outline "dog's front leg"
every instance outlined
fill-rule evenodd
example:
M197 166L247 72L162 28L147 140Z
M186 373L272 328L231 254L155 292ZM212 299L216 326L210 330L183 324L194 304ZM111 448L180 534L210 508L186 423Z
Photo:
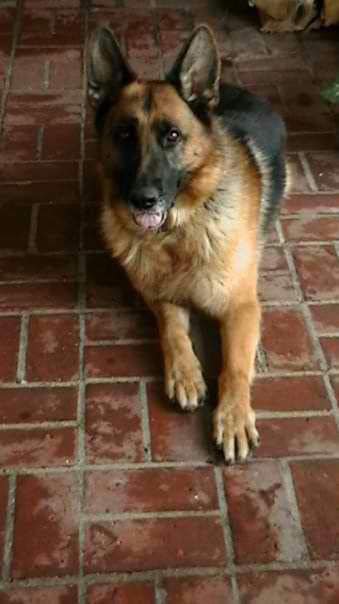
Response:
M259 438L255 425L255 414L251 407L250 398L250 385L254 374L255 354L259 338L260 320L260 307L255 295L251 298L244 297L231 300L227 313L222 321L221 326L223 357L223 368L219 380L219 402L214 417L214 434L217 445L223 448L226 463L233 463L237 457L239 461L244 461L249 453L251 446L258 446Z
M153 303L152 308L157 318L164 357L165 375L165 383L166 393L169 398L178 402L182 409L192 411L196 409L205 396L206 392L206 388L199 361L194 353L189 335L189 315L188 311L181 307L170 303L160 303L155 305Z

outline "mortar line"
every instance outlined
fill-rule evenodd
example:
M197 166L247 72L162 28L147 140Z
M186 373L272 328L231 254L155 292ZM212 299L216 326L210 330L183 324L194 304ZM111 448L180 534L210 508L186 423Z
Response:
M7 102L8 97L10 89L17 46L19 37L21 23L22 13L22 0L18 0L16 6L16 13L12 33L12 45L3 89L0 106L0 136L3 134L6 110Z
M39 126L37 132L37 155L36 159L39 161L42 161L43 142L44 134L44 126Z
M37 252L37 247L36 242L38 223L38 219L40 207L40 203L34 203L32 206L29 233L28 246L28 250L29 254ZM44 282L47 280L31 279L26 281L22 280L16 280L16 282L21 283L31 283ZM15 283L15 281L11 281L11 283Z
M85 539L84 526L82 520L82 516L84 509L85 487L85 476L84 478L86 460L85 439L85 393L86 389L85 374L85 363L84 356L86 336L85 329L86 285L86 257L83 253L84 247L84 239L85 217L86 205L84 201L84 177L85 143L86 105L87 94L86 59L87 55L89 6L87 0L81 0L80 11L81 18L83 19L84 31L82 85L83 94L81 116L80 141L79 179L80 197L80 229L79 242L80 246L79 255L78 289L79 321L79 336L80 340L79 355L79 381L78 404L78 454L80 507L79 520L79 579L78 604L85 604L86 598L86 586L84 582L85 571L84 570L84 561Z
M226 497L221 467L215 467L214 470L216 486L222 524L227 561L229 571L231 579L231 584L233 596L235 604L240 604L240 598L238 586L235 574L235 556L233 540L229 517L227 499Z
M16 497L16 474L12 472L9 476L8 502L7 506L5 526L4 553L2 574L5 585L10 582L13 550L14 529Z
M139 387L139 397L141 405L141 409L142 429L143 437L144 455L145 461L150 462L152 461L152 452L151 435L149 414L148 405L148 399L146 385L144 380L141 380Z
M324 383L327 395L330 401L334 418L337 426L339 432L339 410L337 401L335 393L330 378L329 380L329 375L324 375L323 378Z
M279 461L280 471L284 488L287 498L289 506L289 509L293 518L297 534L299 544L302 550L302 561L310 561L308 550L304 533L300 516L298 504L292 475L290 467L286 460Z
M208 462L173 462L166 461L162 462L134 463L90 464L85 464L82 469L87 472L100 471L114 472L120 470L125 471L134 470L139 470L172 469L170 468L186 470L185 469L193 470L198 469L211 468L212 464ZM15 472L19 475L25 475L29 474L39 476L41 476L58 473L73 473L77 468L76 464L48 467L32 467L18 466ZM339 453L315 453L313 454L307 454L285 455L278 458L282 461L291 462L317 460L339 460ZM276 462L278 457L269 456L265 457L254 457L246 462L249 464L261 464L270 461ZM11 475L13 471L9 468L0 468L0 475Z
M134 512L112 513L91 513L83 514L82 521L84 525L96 522L105 522L137 520L169 519L190 518L214 518L220 516L219 510L201 511L185 510L187 511L145 512Z
M300 162L302 165L307 182L312 192L317 192L318 190L314 177L308 162L305 155L305 152L297 152L297 154L296 154L299 158Z
M20 335L18 356L17 365L17 373L16 380L21 384L26 384L26 368L27 354L28 342L29 320L29 313L23 313L21 320L21 324Z

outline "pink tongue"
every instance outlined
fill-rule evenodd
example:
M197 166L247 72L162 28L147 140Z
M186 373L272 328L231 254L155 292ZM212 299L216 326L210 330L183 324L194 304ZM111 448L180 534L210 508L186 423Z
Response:
M143 212L135 213L135 220L137 224L145 229L154 229L160 226L163 218L162 213L159 212L155 213Z

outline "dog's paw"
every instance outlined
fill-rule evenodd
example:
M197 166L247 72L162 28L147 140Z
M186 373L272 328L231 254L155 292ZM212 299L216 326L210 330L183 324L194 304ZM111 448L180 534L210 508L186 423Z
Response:
M196 359L184 362L184 359L175 359L166 367L166 380L165 378L166 393L170 400L176 401L184 411L194 411L203 402L206 395L206 386L204 381L199 363Z
M257 447L260 441L258 432L255 426L255 413L248 402L244 403L240 401L229 402L219 404L214 415L214 436L217 446L223 450L226 463L230 465L236 461L243 462L247 459L253 447Z

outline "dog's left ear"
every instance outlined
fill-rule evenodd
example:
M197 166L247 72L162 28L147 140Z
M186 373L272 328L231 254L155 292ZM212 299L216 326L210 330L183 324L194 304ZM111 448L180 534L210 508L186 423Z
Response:
M219 101L219 85L221 66L216 43L213 33L207 25L199 25L181 51L173 67L167 76L167 80L174 85L185 100L190 103L196 101L204 104L211 108L215 107Z

